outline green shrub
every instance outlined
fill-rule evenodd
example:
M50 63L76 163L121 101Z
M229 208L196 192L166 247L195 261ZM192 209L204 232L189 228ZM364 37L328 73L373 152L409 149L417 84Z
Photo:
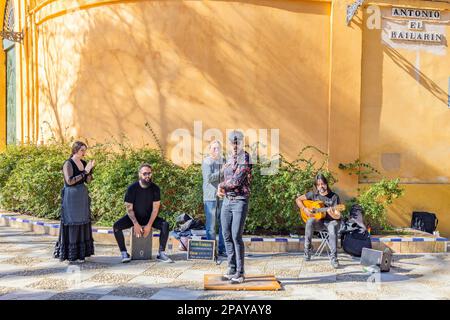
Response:
M95 159L94 179L88 186L91 199L92 215L95 223L105 226L111 226L119 218L125 214L124 197L127 187L138 179L137 169L144 161L153 165L153 181L160 186L162 199L161 214L174 228L176 216L181 213L187 213L198 219L204 220L202 197L202 174L200 165L193 165L183 168L174 164L163 157L163 152L146 147L134 148L126 144L110 143L90 146L86 160ZM268 167L267 163L254 164L249 209L245 229L245 233L269 234L285 234L298 231L302 224L295 201L297 195L306 193L312 188L315 175L320 172L325 174L332 186L337 180L327 168L327 155L314 147L306 146L299 154L296 160L290 162L280 155L278 171L275 175L263 175L261 170ZM0 204L3 208L50 219L59 218L61 196L60 192L63 186L62 164L70 155L70 146L53 143L42 146L29 145L8 147L6 151L0 154ZM348 206L354 203L360 203L365 210L368 221L374 226L386 227L386 208L394 199L402 194L397 180L382 180L361 190L358 197L349 201ZM365 173L370 166L357 161L353 164L342 165L342 169L355 170L359 174ZM316 156L305 156L313 152Z
M40 153L42 149L37 148L33 145L24 145L20 146L12 145L8 145L5 152L0 153L0 189L3 188L12 172L15 168L19 160L29 158L27 159L32 159Z
M326 154L316 148L311 146L307 146L301 150L296 160L290 163L281 155L277 174L273 175L261 175L261 169L268 166L257 163L253 169L253 177L251 187L251 194L248 214L245 227L247 232L269 233L273 234L275 233L284 234L292 232L298 232L300 227L303 223L300 217L298 208L295 203L296 197L309 191L313 187L315 175L320 172L324 174L332 186L336 181L335 177L326 169L327 159ZM321 162L318 164L314 157L307 158L306 154L312 151L318 152Z
M351 199L347 202L347 207L350 208L352 204L357 204L361 205L365 213L365 222L376 230L383 229L390 229L391 227L387 221L387 206L392 204L393 200L403 195L404 190L399 185L399 179L388 180L383 178L381 181L372 184L360 190L358 197Z
M11 169L6 176L2 175L0 182L1 187L1 205L8 209L51 219L56 219L59 215L60 191L63 186L63 177L61 169L63 161L68 158L69 153L69 149L59 145L13 147L8 148L7 152L3 154L4 158L0 159L1 167ZM11 157L4 156L8 153ZM16 164L11 164L13 159Z
M202 211L201 172L192 167L184 169L173 164L163 159L159 151L145 148L137 149L123 148L119 151L111 154L96 165L93 182L89 185L90 194L92 201L92 210L94 218L101 225L110 226L119 218L125 214L124 197L128 185L138 180L138 168L143 162L151 163L153 171L153 181L161 187L161 208L160 213L173 227L177 214L183 212L192 213Z
M346 205L347 209L345 215L348 215L350 207L355 204L359 204L364 209L365 215L365 222L376 230L392 228L387 221L387 207L397 198L403 195L404 191L399 185L400 179L390 179L381 178L378 182L372 183L361 189L358 188L358 196L347 201ZM370 175L380 176L380 172L369 164L360 162L358 159L354 162L349 164L340 164L339 168L343 170L347 170L349 174L356 174L361 179L366 179Z

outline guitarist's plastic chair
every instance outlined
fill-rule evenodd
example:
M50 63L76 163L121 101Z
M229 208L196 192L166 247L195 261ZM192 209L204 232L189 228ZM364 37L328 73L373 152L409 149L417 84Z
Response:
M328 231L324 230L317 231L317 232L321 240L321 242L314 256L321 256L324 249L326 250L328 257L330 257L331 251L331 249L329 241L329 235Z

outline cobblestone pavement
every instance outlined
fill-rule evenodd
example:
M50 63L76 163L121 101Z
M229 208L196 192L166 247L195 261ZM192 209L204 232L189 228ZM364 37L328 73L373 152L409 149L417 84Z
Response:
M122 264L116 246L96 244L96 255L88 258L84 264L76 263L60 262L52 257L56 236L40 235L9 227L0 227L0 300L24 299L41 300L81 299L98 300L161 299L194 300L211 299L351 299L450 299L450 258L448 254L431 254L395 255L390 273L373 274L365 273L357 260L347 255L340 255L341 268L334 270L326 257L320 257L308 262L303 261L301 254L253 254L246 257L246 274L266 273L275 275L282 285L283 289L279 291L212 291L203 289L203 274L208 273L223 273L226 269L226 260L218 265L208 262L199 262L187 261L185 253L177 253L172 255L176 263L169 264L153 261L132 261L127 264Z

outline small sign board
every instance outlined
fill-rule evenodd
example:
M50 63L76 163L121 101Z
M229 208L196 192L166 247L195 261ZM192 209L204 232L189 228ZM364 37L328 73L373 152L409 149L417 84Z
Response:
M206 260L213 261L215 257L215 240L199 240L189 239L188 243L187 260Z

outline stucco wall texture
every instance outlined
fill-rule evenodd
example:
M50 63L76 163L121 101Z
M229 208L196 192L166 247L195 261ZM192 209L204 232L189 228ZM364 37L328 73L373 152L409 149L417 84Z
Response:
M169 156L178 142L172 133L185 128L194 138L194 122L201 121L201 133L215 127L225 134L227 128L279 130L279 151L292 161L304 146L312 145L329 154L331 168L338 176L337 190L345 197L355 195L356 189L379 179L373 176L361 181L337 169L339 163L359 160L370 163L389 179L399 177L406 192L389 210L389 220L397 226L407 226L413 210L438 213L440 233L450 235L450 117L449 99L450 63L448 52L450 3L408 0L382 0L365 3L348 26L345 22L347 5L353 1L338 0L270 1L118 1L93 0L74 1L46 0L31 12L34 37L29 40L27 63L35 66L22 69L24 73L35 72L33 77L24 76L18 86L35 88L31 95L22 94L19 107L26 121L19 126L22 140L30 139L37 142L74 137L94 141L126 140L136 145L157 146L145 124L149 123ZM446 35L443 43L416 43L391 40L388 35L391 29L405 28L404 21L390 17L392 6L440 10L441 17L438 22L425 21L426 29ZM367 28L368 20L372 19L371 6L378 8L381 19L378 28ZM25 110L28 105L35 106L35 112L30 115ZM23 24L31 22L23 18Z

